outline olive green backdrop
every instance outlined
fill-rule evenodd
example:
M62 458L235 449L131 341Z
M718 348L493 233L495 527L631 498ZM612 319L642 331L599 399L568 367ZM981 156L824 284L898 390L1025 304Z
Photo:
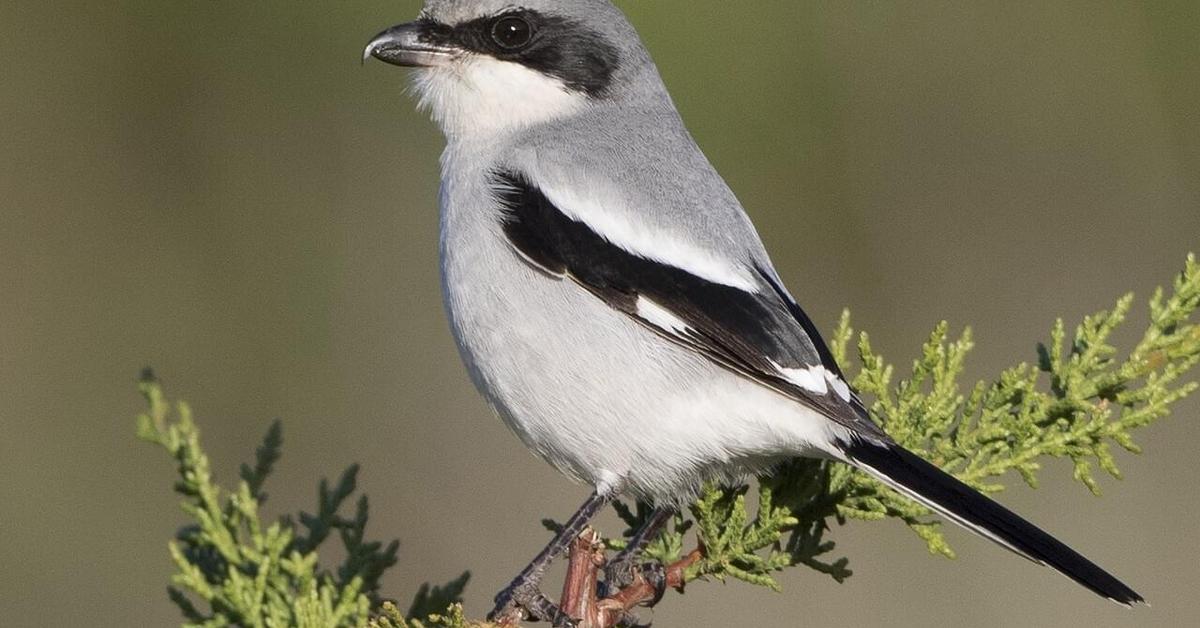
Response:
M270 486L272 514L312 505L316 478L362 462L361 484L373 498L372 533L402 539L399 565L385 581L387 594L406 601L420 583L474 571L466 606L475 616L546 539L537 520L567 514L585 494L528 454L473 393L443 321L437 280L435 195L441 136L404 95L405 71L358 58L370 35L416 15L418 2L124 2L59 4L10 1L0 11L0 625L177 625L164 591L170 571L165 542L184 519L171 492L171 467L162 452L133 439L136 372L146 363L157 367L172 394L194 402L220 479L229 481L274 416L285 420L285 456ZM932 324L942 318L977 330L973 378L1029 358L1058 314L1072 322L1134 288L1144 298L1200 246L1200 10L1197 2L698 2L623 1L642 33L694 134L752 214L785 279L816 321L828 330L845 306L887 355L906 365ZM843 586L804 568L784 574L782 595L740 584L695 584L684 598L671 594L654 615L659 626L1178 626L1200 617L1199 402L1191 398L1169 419L1142 432L1146 456L1119 455L1125 481L1105 480L1102 500L1070 481L1068 465L1048 464L1040 491L1017 487L1001 498L1135 585L1154 606L1126 612L985 542L954 532L959 561L936 559L898 523L853 523L833 533L857 573Z

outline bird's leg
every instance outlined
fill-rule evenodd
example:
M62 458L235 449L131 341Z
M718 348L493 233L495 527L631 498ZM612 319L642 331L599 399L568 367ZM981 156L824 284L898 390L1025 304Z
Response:
M607 595L611 595L634 582L635 578L640 575L655 588L656 595L646 606L652 606L660 600L666 588L665 572L662 565L657 562L641 564L637 563L641 554L649 544L657 538L663 527L676 511L672 508L659 507L654 510L644 524L634 534L626 546L605 568L605 587Z
M582 533L591 519L611 501L612 493L593 492L576 513L571 516L552 540L510 584L495 597L495 605L487 620L500 623L518 621L524 613L528 613L532 618L550 622L556 627L573 625L573 621L541 593L539 584L550 563L567 549L572 541Z

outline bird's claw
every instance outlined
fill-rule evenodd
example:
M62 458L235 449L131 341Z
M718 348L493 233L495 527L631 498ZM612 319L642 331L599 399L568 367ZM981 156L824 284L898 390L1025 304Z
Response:
M495 607L487 616L488 620L502 625L518 623L525 619L548 622L555 628L576 628L577 622L546 597L538 587L538 579L522 578L520 577L494 597Z
M666 568L659 561L636 564L632 557L628 559L618 559L608 564L605 569L605 597L613 595L640 580L652 585L655 596L641 605L648 607L653 607L662 599L667 588Z
M616 624L617 628L652 628L652 622L642 623L640 619L635 614L628 612L624 612Z

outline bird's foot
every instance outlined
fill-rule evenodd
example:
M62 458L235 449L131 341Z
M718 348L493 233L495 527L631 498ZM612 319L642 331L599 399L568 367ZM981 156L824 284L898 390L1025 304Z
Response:
M608 564L605 568L605 597L609 597L634 584L643 582L651 586L654 596L641 605L648 607L654 607L663 597L668 585L666 569L660 562L653 562L635 563L636 555L625 558L619 558Z
M540 574L522 574L496 596L494 609L488 614L487 619L500 625L515 625L524 620L543 621L550 623L555 628L575 628L577 623L544 595L539 588Z
M643 624L642 620L631 612L624 612L616 624L616 628L652 628L652 622L647 621Z

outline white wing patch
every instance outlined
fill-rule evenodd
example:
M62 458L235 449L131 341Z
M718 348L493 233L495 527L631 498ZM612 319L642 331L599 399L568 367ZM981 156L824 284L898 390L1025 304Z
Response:
M825 395L831 390L844 401L849 402L851 398L851 392L847 383L835 373L827 369L822 365L816 365L799 368L784 367L772 361L772 365L778 370L779 374L790 382L808 391L818 395Z
M773 365L786 380L808 391L818 395L825 395L828 391L826 380L823 374L824 366L817 366L798 368L788 368L772 361Z
M851 391L848 384L840 377L835 373L826 370L826 378L834 391L843 401L850 402L851 398Z
M686 332L690 327L687 323L670 311L652 300L644 296L639 296L636 305L636 315L649 323L664 330L669 331L677 335Z
M751 273L744 265L718 256L696 244L682 239L681 234L652 229L635 223L628 218L633 214L627 209L625 200L615 194L594 189L582 192L545 187L541 190L556 208L571 219L582 222L591 230L612 244L636 256L683 270L711 282L736 288L751 293L757 293L759 288Z

